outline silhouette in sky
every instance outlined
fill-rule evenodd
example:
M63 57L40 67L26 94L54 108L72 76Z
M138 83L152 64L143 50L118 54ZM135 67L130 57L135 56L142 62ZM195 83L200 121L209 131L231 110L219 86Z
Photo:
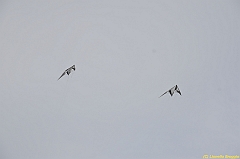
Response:
M72 71L73 69L75 72L75 65L72 66L64 71L62 75L58 78L58 80L62 77L67 73L68 76Z
M169 92L172 97L175 91L181 95L180 89L179 89L177 85L173 87L169 90L164 93L160 96L159 97L159 98L163 96L164 95Z

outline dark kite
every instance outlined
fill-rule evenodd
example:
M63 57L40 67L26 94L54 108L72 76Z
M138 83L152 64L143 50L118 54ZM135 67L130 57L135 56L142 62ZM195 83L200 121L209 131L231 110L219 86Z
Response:
M159 98L166 94L166 93L170 93L170 94L172 97L175 91L181 95L180 89L179 89L177 85L173 87L169 90L164 93L160 96L159 97Z
M62 75L58 78L58 80L66 74L69 75L72 71L73 69L75 72L75 65L72 66L64 71Z

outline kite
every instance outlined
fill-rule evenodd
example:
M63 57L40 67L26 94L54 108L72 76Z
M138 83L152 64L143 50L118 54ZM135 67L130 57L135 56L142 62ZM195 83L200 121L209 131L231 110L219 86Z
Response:
M72 66L64 71L64 72L58 79L58 80L62 77L67 73L68 76L71 72L73 69L75 72L75 65Z
M163 96L164 95L169 92L172 97L175 91L181 95L180 89L179 89L177 85L173 87L171 89L167 91L163 94L160 96L159 97L159 98Z

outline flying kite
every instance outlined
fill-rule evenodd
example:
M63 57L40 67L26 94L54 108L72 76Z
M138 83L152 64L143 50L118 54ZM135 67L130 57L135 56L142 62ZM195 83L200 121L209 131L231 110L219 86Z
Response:
M159 97L159 98L169 92L172 97L175 91L181 95L181 94L180 90L177 85L173 87L171 89L167 91L163 94L160 96Z
M64 71L62 75L58 78L58 80L67 73L68 76L71 72L73 69L75 72L75 65L74 65Z

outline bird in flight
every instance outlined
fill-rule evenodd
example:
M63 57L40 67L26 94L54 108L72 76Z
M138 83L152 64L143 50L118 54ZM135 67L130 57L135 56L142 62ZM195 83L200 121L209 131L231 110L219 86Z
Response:
M75 72L75 65L72 66L64 71L62 75L58 78L58 80L62 77L67 73L68 76L71 72L73 69Z
M172 97L175 91L181 95L180 89L179 89L177 85L173 87L169 90L164 93L160 96L159 97L159 98L163 96L164 95L169 92Z

